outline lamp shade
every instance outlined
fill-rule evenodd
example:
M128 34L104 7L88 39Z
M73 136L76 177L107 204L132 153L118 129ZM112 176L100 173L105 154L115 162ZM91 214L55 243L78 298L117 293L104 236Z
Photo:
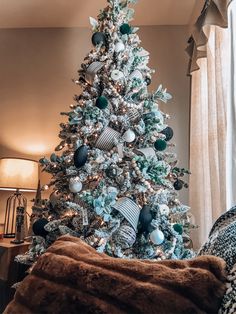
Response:
M16 189L28 191L34 191L37 189L38 181L38 162L32 160L12 158L2 158L0 161L0 189L3 190L16 190Z

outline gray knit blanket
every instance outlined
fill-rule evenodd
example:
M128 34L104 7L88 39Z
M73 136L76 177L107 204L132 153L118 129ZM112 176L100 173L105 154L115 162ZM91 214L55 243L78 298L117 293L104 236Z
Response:
M226 261L228 274L227 281L227 289L222 302L219 314L231 314L236 313L236 206L220 216L214 224L211 230L208 241L203 245L198 254L199 255L212 255L217 256L222 258Z

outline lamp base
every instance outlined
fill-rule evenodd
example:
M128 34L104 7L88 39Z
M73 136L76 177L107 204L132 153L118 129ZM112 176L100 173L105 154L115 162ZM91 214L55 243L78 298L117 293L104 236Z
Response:
M8 234L4 234L3 237L6 238L15 238L15 233L6 233Z
M15 240L10 241L11 243L16 244L20 244L24 243L24 240L19 240L15 239Z

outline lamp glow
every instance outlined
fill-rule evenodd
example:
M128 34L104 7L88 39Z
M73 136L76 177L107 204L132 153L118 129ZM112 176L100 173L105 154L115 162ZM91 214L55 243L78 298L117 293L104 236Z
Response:
M32 160L13 158L2 158L0 161L0 190L11 190L32 191L36 191L38 183L38 162Z

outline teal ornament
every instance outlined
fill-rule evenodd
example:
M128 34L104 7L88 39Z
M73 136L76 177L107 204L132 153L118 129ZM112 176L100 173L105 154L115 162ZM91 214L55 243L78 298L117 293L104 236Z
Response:
M108 105L108 100L105 96L101 96L97 98L96 102L96 106L100 109L106 109Z
M120 31L123 35L127 34L128 36L131 32L131 26L127 23L125 23L120 26Z
M55 153L52 153L50 157L50 161L52 162L56 162L57 161L57 157Z
M100 32L97 32L93 34L92 39L92 43L95 47L96 46L100 44L105 45L106 43L106 37L104 33Z
M183 228L181 224L177 224L177 223L173 225L173 229L179 234L182 235L183 233Z
M153 244L157 245L161 245L164 241L164 236L163 232L159 229L155 229L155 230L151 232L150 236L150 240L154 243Z
M166 149L167 145L166 141L161 139L158 139L154 144L155 149L158 151L164 151Z
M74 164L76 168L79 168L85 165L86 162L88 157L88 147L85 145L80 146L75 152L74 155Z

